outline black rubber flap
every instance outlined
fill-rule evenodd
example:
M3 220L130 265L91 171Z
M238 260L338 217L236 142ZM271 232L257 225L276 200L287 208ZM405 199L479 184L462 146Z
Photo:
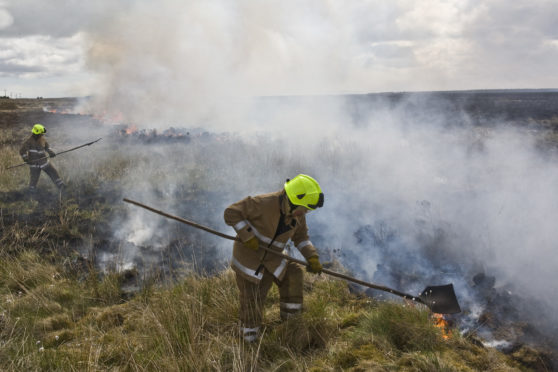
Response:
M434 313L445 314L452 314L461 312L459 304L454 291L453 284L446 284L448 285L436 286L429 286L418 296Z

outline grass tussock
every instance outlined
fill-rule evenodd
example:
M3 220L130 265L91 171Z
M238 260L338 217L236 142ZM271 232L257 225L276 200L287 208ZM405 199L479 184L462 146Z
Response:
M37 370L75 371L80 370L183 371L205 370L226 371L265 370L286 371L386 370L431 371L513 370L515 364L495 350L478 347L455 332L445 341L424 309L360 298L350 294L344 282L310 275L306 277L304 313L283 323L279 316L277 287L272 288L266 303L263 337L255 344L244 344L238 330L238 294L233 273L230 269L210 277L193 274L174 284L156 285L152 283L132 297L125 296L121 289L122 275L116 272L100 275L92 269L81 281L68 276L58 264L45 262L38 254L26 250L13 258L2 257L0 273L0 369L6 371Z
M383 343L393 346L393 350L399 352L426 351L434 351L442 346L441 334L440 330L432 325L432 322L429 317L429 311L423 308L409 307L391 303L381 303L374 311L366 315L361 322L359 329L362 333L360 337L366 337L365 334L372 335Z

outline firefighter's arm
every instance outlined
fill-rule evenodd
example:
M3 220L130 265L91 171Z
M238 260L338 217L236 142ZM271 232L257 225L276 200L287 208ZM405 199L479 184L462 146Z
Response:
M248 222L252 218L258 214L258 203L251 197L247 197L238 202L235 203L226 208L224 212L224 219L226 224L232 226L236 231L238 236L243 243L254 250L258 249L259 242Z
M55 152L51 150L49 145L48 142L45 141L45 150L49 155L52 158L56 156Z
M27 142L25 142L21 147L19 151L19 153L24 162L27 163L29 160L28 153L28 149Z
M294 244L301 253L305 258L309 265L308 270L313 273L318 273L322 271L322 266L319 260L319 256L317 251L310 240L308 235L308 231L305 219L305 217L303 216L294 233L292 239Z

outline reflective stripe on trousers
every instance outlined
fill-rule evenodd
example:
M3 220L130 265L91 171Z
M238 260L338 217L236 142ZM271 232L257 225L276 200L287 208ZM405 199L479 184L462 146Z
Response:
M280 303L280 307L281 309L290 310L301 310L302 308L302 304L300 303L288 303L282 302Z
M242 332L244 340L248 342L251 342L256 341L259 335L259 328L261 327L257 327L251 328L241 327Z
M288 319L301 313L302 311L302 303L292 303L280 302L280 315L282 320Z

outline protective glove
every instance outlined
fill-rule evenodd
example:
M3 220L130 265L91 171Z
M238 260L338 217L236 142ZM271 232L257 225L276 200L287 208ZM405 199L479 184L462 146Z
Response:
M319 261L319 257L317 256L313 256L309 258L308 257L307 261L309 265L307 268L308 271L312 273L320 273L322 270L323 269L321 264Z
M22 160L26 163L28 164L30 163L28 157L29 156L22 156Z
M259 248L259 243L258 239L254 236L245 242L243 242L244 245L249 248L255 251L257 251Z
M56 156L55 152L49 149L47 151L49 155L50 158L54 158Z

